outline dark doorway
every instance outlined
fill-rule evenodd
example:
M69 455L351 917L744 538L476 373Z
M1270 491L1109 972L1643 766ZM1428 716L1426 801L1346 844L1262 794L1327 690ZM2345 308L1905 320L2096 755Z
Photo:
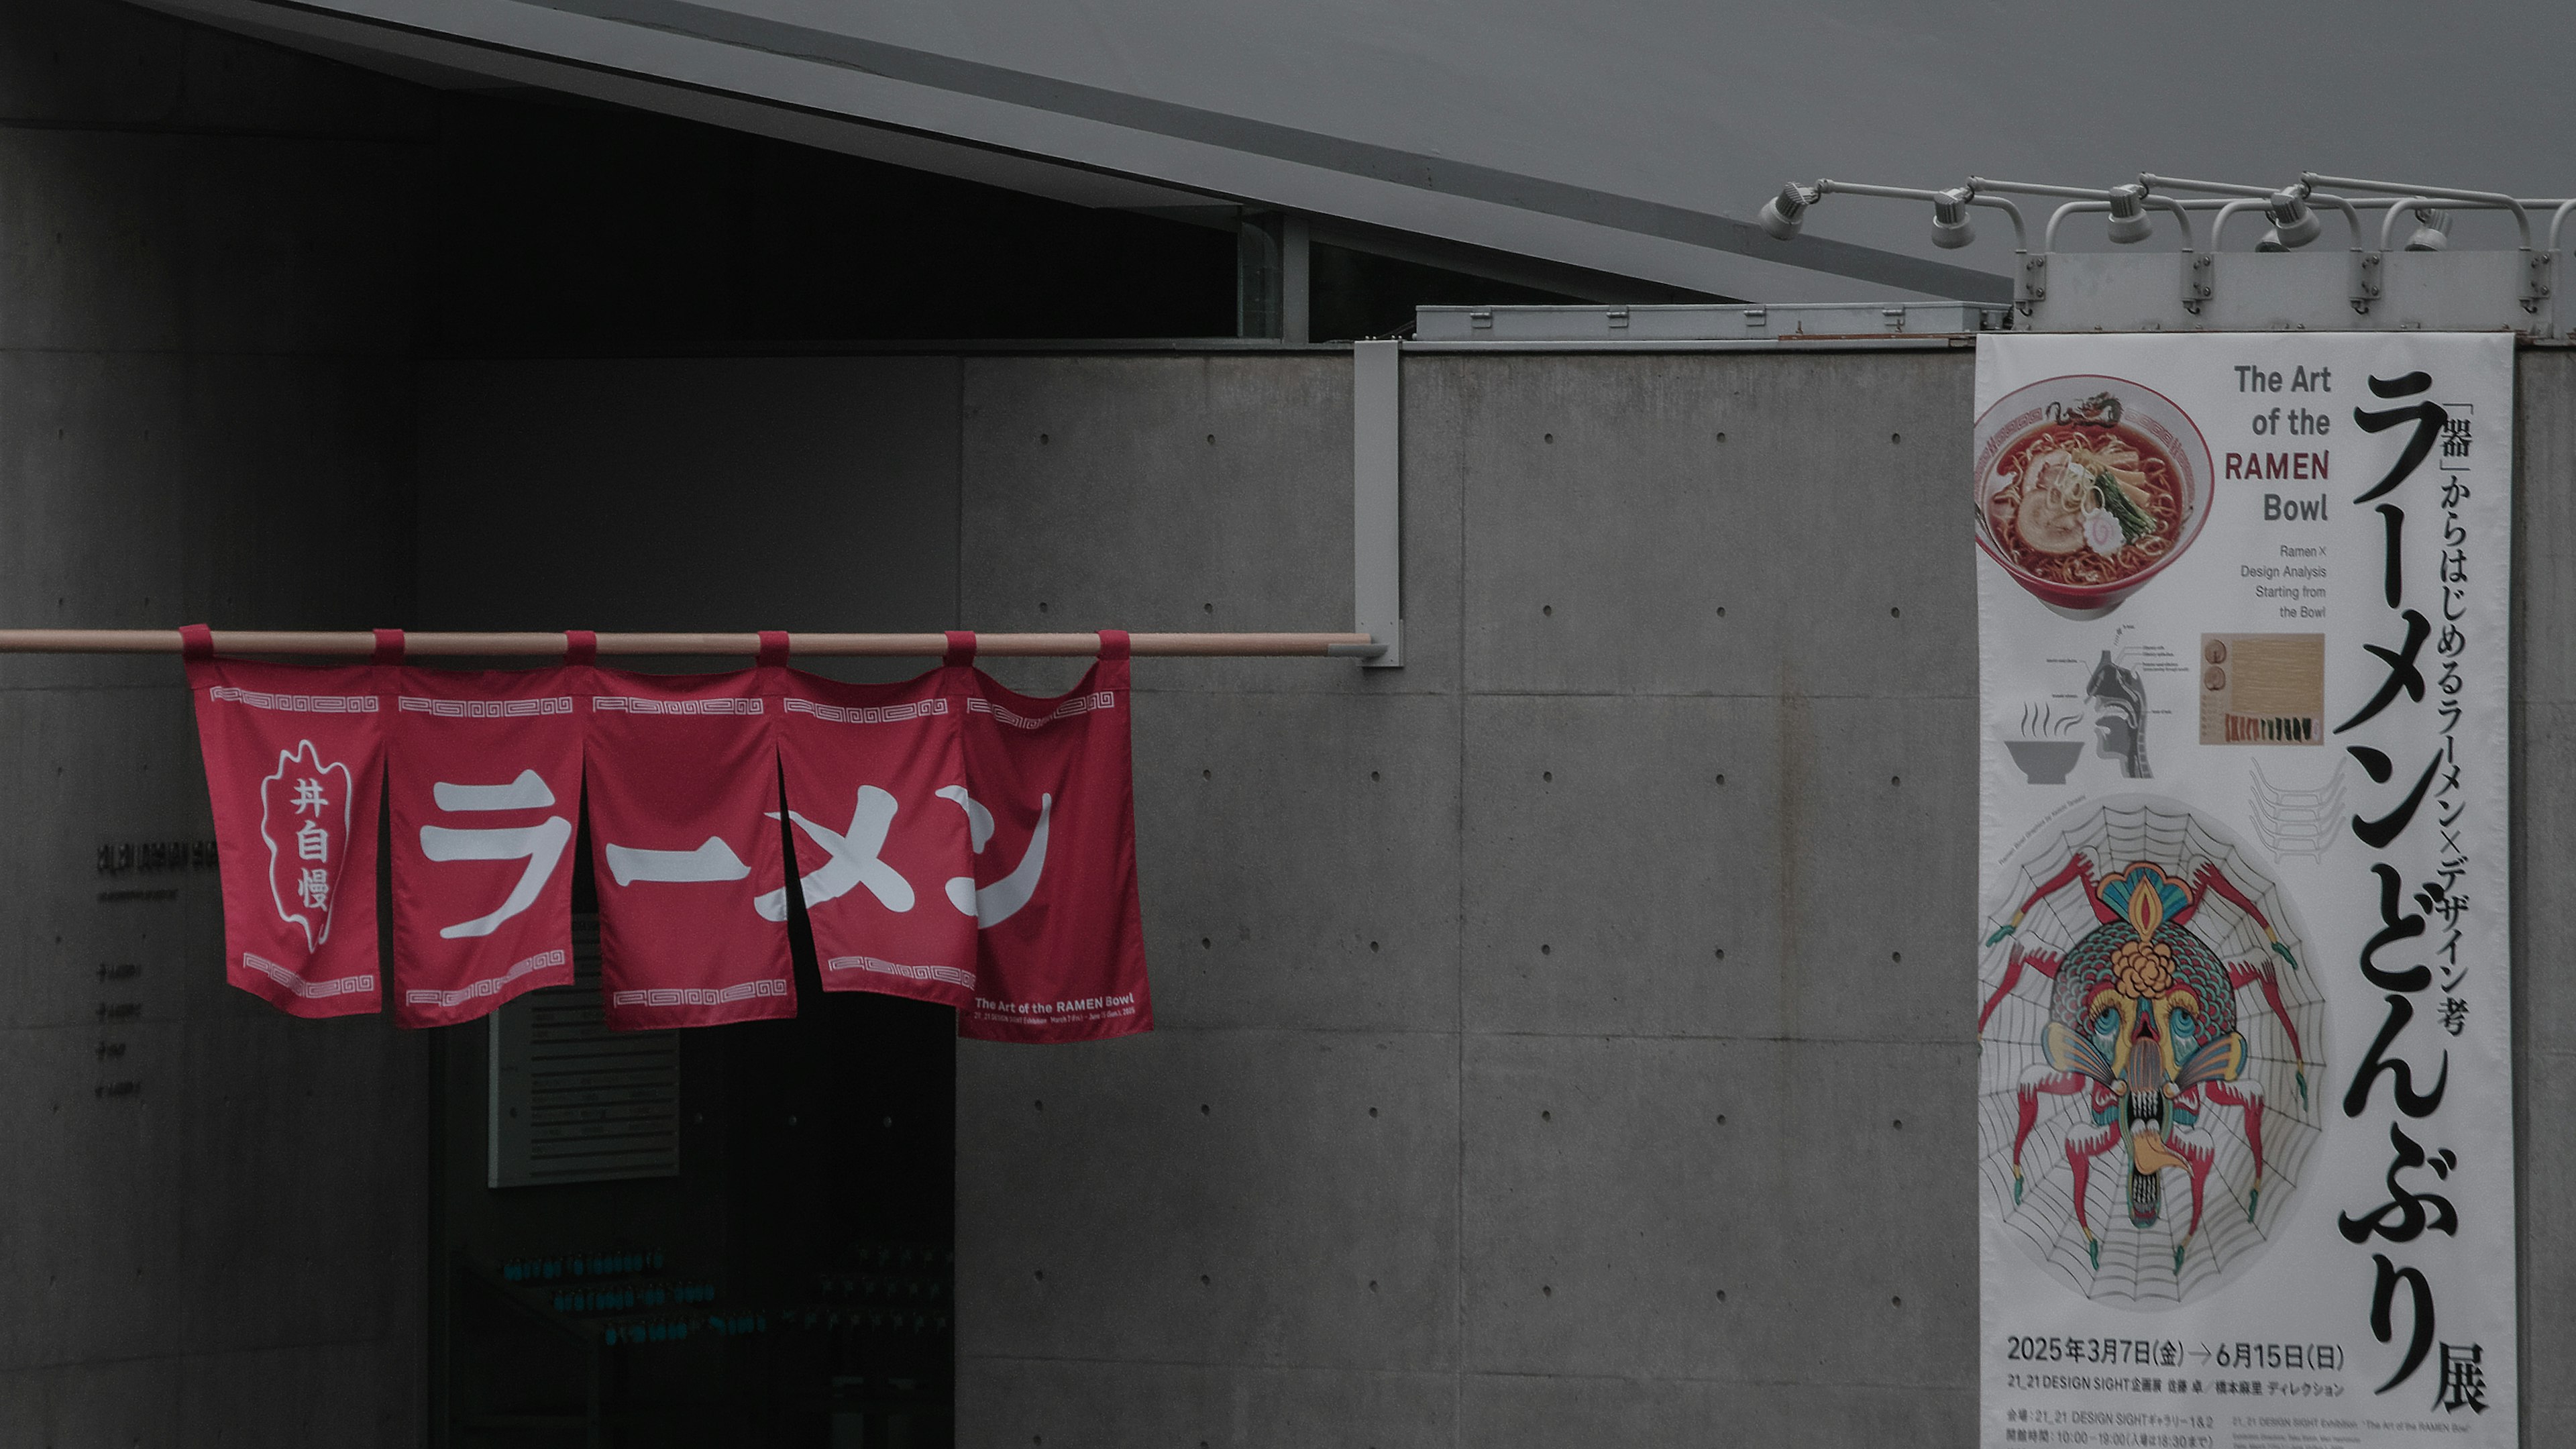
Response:
M598 1030L594 918L575 918L582 984L521 998L493 1020L442 1030L435 1055L432 1444L460 1449L647 1449L714 1444L830 1449L935 1449L953 1442L953 1012L876 994L821 992L801 911L792 920L801 1008L794 1019L614 1038ZM590 908L588 880L580 879L575 905ZM598 1172L651 1174L567 1181Z

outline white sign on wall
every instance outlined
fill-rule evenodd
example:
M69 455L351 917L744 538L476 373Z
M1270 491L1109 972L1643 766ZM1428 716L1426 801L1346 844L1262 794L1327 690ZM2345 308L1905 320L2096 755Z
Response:
M1983 1444L2206 1449L2517 1444L2507 845L2512 353L2507 335L1986 336L1979 340L1973 491L1979 582L1982 728L1978 959Z

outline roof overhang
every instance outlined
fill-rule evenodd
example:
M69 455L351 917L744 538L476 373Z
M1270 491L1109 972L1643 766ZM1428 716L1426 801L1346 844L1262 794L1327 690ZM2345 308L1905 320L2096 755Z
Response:
M1842 279L1840 290L1893 298L2008 299L2010 280L1994 274L1818 237L1784 245L1741 219L889 43L860 33L862 14L800 24L756 12L745 0L147 0L155 8L436 84L523 84L646 109L1090 206L1160 211L1224 203L1301 212L1356 235L1401 235L1599 276L1633 278L1686 292L1736 297L1813 294L1821 274Z

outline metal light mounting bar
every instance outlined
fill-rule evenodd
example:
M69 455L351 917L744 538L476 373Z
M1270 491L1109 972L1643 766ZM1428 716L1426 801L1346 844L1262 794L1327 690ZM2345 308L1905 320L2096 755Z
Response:
M2520 240L2522 286L2519 299L2523 311L2537 313L2542 300L2550 295L2549 269L2555 252L2547 253L2534 251L2530 213L2522 201L2505 194L2375 181L2357 178L2333 177L2303 171L2300 179L2310 187L2325 185L2398 197L2417 197L2483 204L2508 210L2514 215Z
M1131 654L1141 657L1325 657L1375 659L1388 647L1363 633L1135 633L1130 636ZM179 630L0 629L0 654L180 654L183 647ZM211 635L215 650L228 654L367 657L378 645L373 631L274 631L218 630ZM568 642L562 632L406 632L405 656L561 657ZM790 633L790 655L808 657L939 657L948 650L947 635L939 633ZM598 633L599 655L697 656L757 654L760 640L756 633L677 632L669 633ZM975 636L978 657L1088 657L1101 647L1097 633L980 633Z
M2026 218L2016 204L2005 198L1978 195L1972 186L1957 193L1917 188L1909 188L1837 181L1827 178L1814 183L1819 194L1845 194L1926 201L1938 205L1949 202L1999 209L2009 216L2015 230L2016 251L2027 252Z
M2140 183L2149 187L2196 191L2237 198L2260 205L2275 226L2257 250L2294 250L2314 239L2316 228L2306 208L2321 205L2336 208L2347 221L2351 256L2349 300L2356 314L2366 314L2382 293L2381 268L2383 247L2378 251L2366 251L2359 211L2348 197L2315 193L2310 179L2279 188L2140 173ZM2221 208L2217 225L2248 206L2232 203ZM2221 249L2215 228L2210 246L2213 253Z
M2210 256L2198 247L2190 213L2178 199L2155 194L2143 185L2108 188L2091 188L2002 181L1972 176L1967 183L1973 189L2103 202L2114 217L2114 240L2126 243L2147 239L2142 210L2150 205L2173 213L2182 231L2182 303L2186 310L2196 314L2211 293Z
M1975 234L1965 215L1965 207L1978 206L2001 210L2009 216L2015 231L2016 255L2015 308L2027 315L2044 292L2044 259L2031 257L2028 250L2026 221L2018 206L2006 198L1980 196L1976 184L1945 190L1884 186L1821 178L1812 184L1790 183L1760 209L1759 223L1777 240L1793 239L1802 228L1804 211L1826 195L1843 194L1930 202L1934 207L1934 245L1953 250L1971 243Z
M2397 217L2414 210L2439 206L2446 213L2450 210L2506 210L2500 203L2466 201L2448 197L2412 195L2362 199L2361 206L2384 209L2379 242L2383 251L2389 248L2391 231ZM2563 201L2552 198L2521 198L2518 203L2525 209L2553 208L2545 249L2552 254L2558 251L2561 228L2570 208L2576 208L2576 200Z
M2360 242L2359 223L2356 208L2349 198L2315 193L2311 183L2322 178L2309 177L2288 187L2271 187L2242 183L2231 183L2162 176L2151 173L2140 173L2139 182L2149 188L2192 191L2214 195L2255 199L2276 203L2287 201L2332 206L2342 211L2354 229L2353 238L2355 246Z
M2044 232L2043 252L2054 251L2056 234L2064 219L2070 215L2106 213L2112 209L2110 203L2096 199L2064 202L2053 210ZM2182 198L2177 201L2186 211L2216 211L2226 204L2214 198L2204 199Z

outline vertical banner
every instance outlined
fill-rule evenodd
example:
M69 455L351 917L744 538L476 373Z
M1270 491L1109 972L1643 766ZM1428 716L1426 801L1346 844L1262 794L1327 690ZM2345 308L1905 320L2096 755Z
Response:
M1982 763L1977 996L1983 1445L2514 1446L2518 1433L2507 857L2512 344L2507 335L2284 334L1982 337L1978 347L1973 485L1979 591Z
M582 721L574 711L576 690L589 672L567 668L477 673L405 668L397 676L388 776L397 1021L407 1028L446 1025L479 1017L527 990L572 982L570 915L573 843L582 800Z
M182 633L218 843L229 982L294 1016L318 1017L377 1012L381 1004L375 890L384 733L380 671L373 667L301 667L214 659L207 630L194 625Z
M972 793L959 800L970 824L974 873L949 885L961 908L971 899L982 934L974 1004L958 1018L961 1036L997 1041L1056 1042L1099 1039L1150 1030L1152 1023L1136 880L1127 635L1108 630L1100 659L1070 694L1050 700L1021 696L976 672L963 723L965 758Z
M762 911L761 898L784 887L778 772L759 669L711 675L647 675L597 669L577 706L584 714L585 779L602 933L602 971L608 1025L615 1030L656 1029L795 1015L796 1007L784 910Z
M821 985L827 990L867 990L967 1008L975 997L977 942L969 800L960 731L973 672L944 668L897 684L854 685L781 668L766 689L783 707L774 721L803 901L814 936ZM787 919L787 892L783 889L760 896L756 905L766 919Z

